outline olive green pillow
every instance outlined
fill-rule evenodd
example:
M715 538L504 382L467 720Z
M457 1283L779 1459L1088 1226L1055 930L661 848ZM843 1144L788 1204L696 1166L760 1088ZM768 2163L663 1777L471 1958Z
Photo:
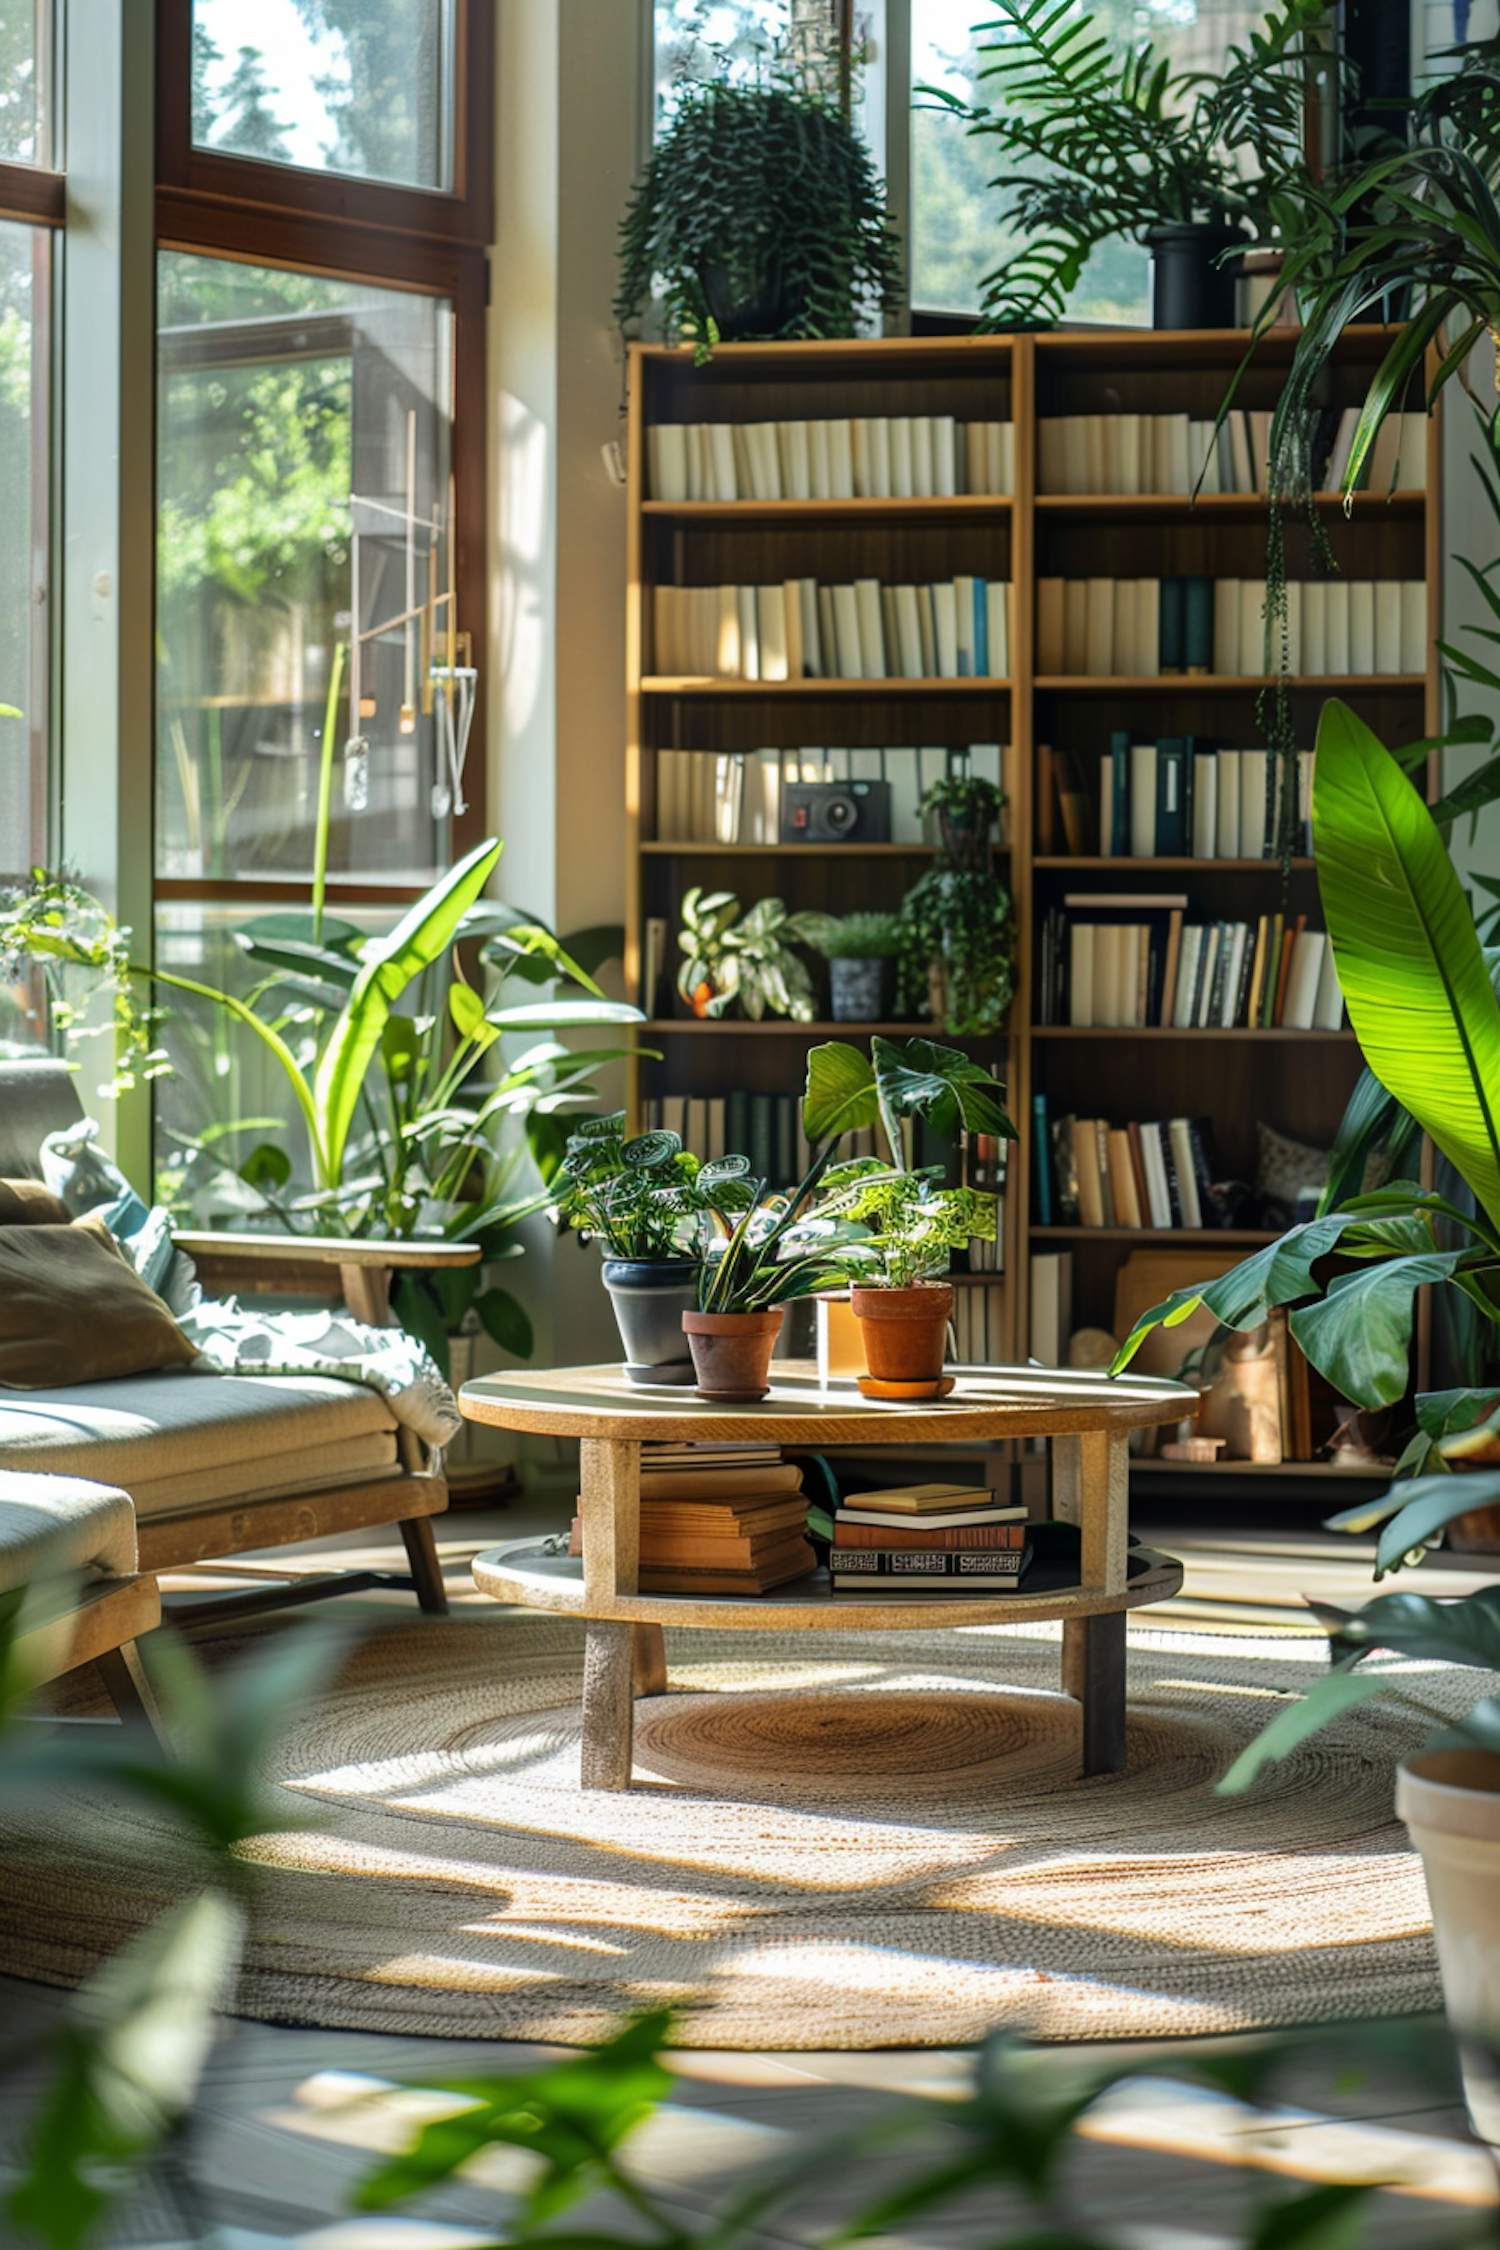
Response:
M47 1189L41 1181L29 1178L0 1178L0 1226L48 1224L67 1224L70 1216L64 1203Z
M70 1225L44 1224L0 1226L0 1386L20 1390L50 1389L185 1365L199 1355L157 1296L136 1276L100 1220L87 1218Z

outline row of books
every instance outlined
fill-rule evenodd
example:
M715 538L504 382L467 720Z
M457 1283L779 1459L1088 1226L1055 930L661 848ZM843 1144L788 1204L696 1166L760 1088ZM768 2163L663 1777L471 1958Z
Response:
M835 1594L846 1591L861 1599L884 1595L903 1599L913 1592L956 1595L1013 1591L1020 1588L1032 1555L1025 1506L999 1502L991 1489L982 1486L934 1483L885 1488L845 1498L834 1512L814 1506L808 1510L808 1530L827 1543L830 1583Z
M1039 1022L1082 1028L1178 1028L1338 1030L1345 1017L1334 954L1324 932L1306 927L1306 917L1263 914L1254 922L1221 920L1187 923L1187 896L1071 894L1044 915L1041 932Z
M645 1443L641 1450L638 1586L642 1592L758 1595L811 1574L817 1559L806 1535L807 1507L800 1470L773 1445ZM569 1553L583 1555L582 1519L575 1515Z
M1003 788L1005 749L995 744L847 748L771 747L742 752L658 751L656 759L656 837L664 841L772 845L781 841L782 790L792 785L877 782L889 811L888 834L853 837L853 841L882 841L919 845L937 841L935 815L924 816L919 808L927 791L939 778L971 775Z
M1184 414L1095 413L1044 418L1038 424L1038 492L1064 495L1257 494L1268 490L1269 410L1233 409L1220 424ZM1359 483L1383 495L1398 483L1403 490L1425 489L1427 416L1418 412L1387 416ZM1347 467L1360 409L1351 406L1324 416L1313 442L1313 463L1320 489L1339 490Z
M1005 1300L1003 1283L984 1282L956 1289L953 1329L956 1358L961 1365L993 1366L1003 1361L1005 1354L1004 1329ZM995 1243L975 1241L970 1244L970 1271L993 1270L980 1265L979 1254L984 1252L997 1261L1003 1256L998 1239Z
M1181 1117L1114 1125L1105 1120L1071 1115L1049 1120L1045 1094L1032 1099L1036 1155L1036 1212L1041 1225L1199 1230L1216 1224L1209 1120Z
M1040 578L1037 582L1037 671L1040 676L1151 677L1179 675L1263 676L1280 665L1280 651L1267 647L1266 581L1198 576L1155 578ZM1327 578L1288 582L1286 627L1289 670L1296 676L1377 676L1419 672L1426 666L1428 593L1424 580Z
M1132 743L1127 731L1115 730L1100 760L1098 851L1102 857L1146 859L1164 857L1219 859L1279 857L1281 847L1283 801L1288 782L1288 763L1267 748L1219 749L1193 736ZM1310 856L1313 752L1297 752L1294 771L1296 794L1291 839L1295 856Z
M963 422L942 415L649 425L646 433L651 497L672 503L1010 495L1015 489L1014 428L1007 420Z
M965 575L931 584L884 585L874 578L830 586L806 577L769 585L657 586L654 590L655 665L660 675L753 680L1007 677L1010 668L1010 582Z

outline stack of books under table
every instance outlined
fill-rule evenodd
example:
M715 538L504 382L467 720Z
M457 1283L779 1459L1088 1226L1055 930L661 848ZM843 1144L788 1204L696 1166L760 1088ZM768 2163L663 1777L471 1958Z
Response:
M830 1537L829 1566L833 1591L866 1598L885 1595L1004 1593L1019 1589L1031 1556L1025 1506L999 1503L992 1490L981 1486L929 1483L890 1488L851 1496L831 1518L812 1517L813 1526Z
M639 1585L640 1591L691 1594L759 1594L814 1571L816 1558L806 1536L807 1507L799 1468L783 1459L778 1445L645 1443L641 1451ZM574 1517L571 1553L582 1553L581 1518Z

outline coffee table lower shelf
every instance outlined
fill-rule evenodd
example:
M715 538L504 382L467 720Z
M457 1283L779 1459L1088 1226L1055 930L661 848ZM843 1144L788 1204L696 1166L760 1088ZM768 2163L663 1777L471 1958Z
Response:
M824 1571L757 1597L638 1593L589 1596L580 1559L548 1551L547 1542L523 1540L477 1555L472 1570L478 1589L498 1601L582 1618L587 1624L584 1696L584 1787L628 1788L633 1696L667 1692L662 1626L755 1630L929 1630L933 1628L1063 1621L1062 1687L1083 1705L1082 1771L1086 1774L1120 1771L1125 1763L1125 1616L1130 1609L1167 1600L1182 1587L1182 1567L1175 1559L1143 1546L1129 1550L1127 1585L1110 1594L1070 1582L1065 1567L1032 1564L1025 1593L872 1595L833 1592Z

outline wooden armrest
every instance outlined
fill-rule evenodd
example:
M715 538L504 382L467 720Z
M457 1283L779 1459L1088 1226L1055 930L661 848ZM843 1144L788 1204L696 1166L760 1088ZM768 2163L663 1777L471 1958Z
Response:
M336 1283L355 1318L374 1326L390 1326L389 1277L394 1269L451 1270L474 1266L482 1256L478 1244L421 1239L396 1241L358 1240L296 1235L174 1230L173 1241L197 1263L205 1279L221 1287L237 1287L261 1294L330 1296Z

